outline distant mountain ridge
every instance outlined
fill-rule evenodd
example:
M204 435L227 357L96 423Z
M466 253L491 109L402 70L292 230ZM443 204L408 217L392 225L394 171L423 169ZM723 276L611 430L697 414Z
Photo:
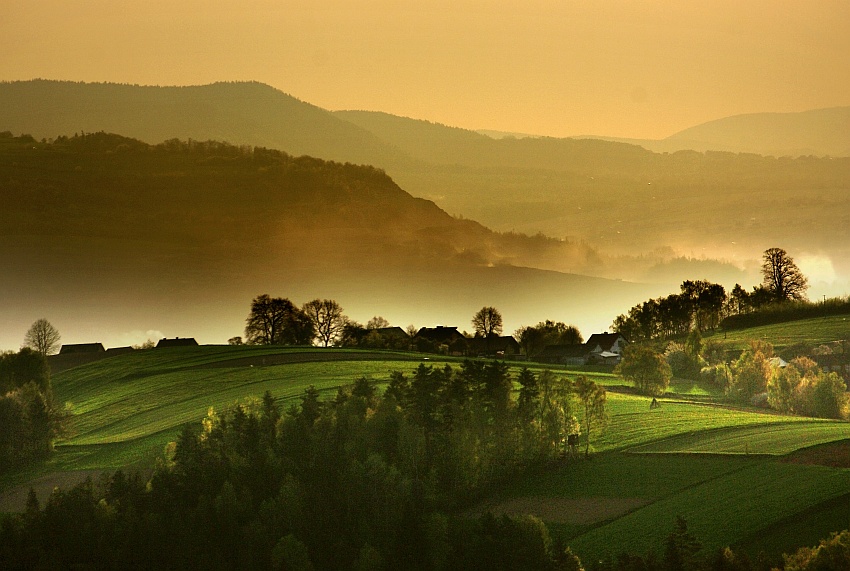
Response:
M306 155L344 162L377 164L376 156L383 160L402 160L397 151L370 133L350 123L337 119L329 112L259 82L222 82L200 86L144 86L108 83L91 83L39 80L0 83L0 130L30 134L39 139L85 132L105 131L139 139L154 145L170 138L225 141L231 143L257 145L284 150L293 155Z
M652 152L638 145L611 141L536 137L495 139L476 132L378 112L322 110L260 83L222 83L190 87L148 87L41 81L0 83L0 131L30 133L38 139L79 132L114 131L155 145L166 139L221 140L238 145L259 145L328 160L373 165L385 171L405 192L432 201L448 213L475 220L495 230L570 238L570 244L589 243L606 256L642 256L649 252L666 252L664 259L712 257L738 260L742 266L767 247L780 245L793 252L816 252L828 257L839 271L850 272L850 158L777 158L717 151ZM595 274L632 279L654 279L623 258L623 263L603 265ZM541 268L574 272L553 259ZM513 265L533 265L531 260L510 259Z
M714 120L688 128L663 139L635 139L598 136L580 136L579 139L596 139L638 145L654 152L669 153L685 150L706 151L723 151L781 157L815 156L850 157L850 106L786 113L754 113L737 115Z
M850 106L845 106L792 113L752 113L723 118L701 124L681 131L665 139L670 142L681 142L696 141L715 150L728 150L780 156L797 156L804 155L850 157Z

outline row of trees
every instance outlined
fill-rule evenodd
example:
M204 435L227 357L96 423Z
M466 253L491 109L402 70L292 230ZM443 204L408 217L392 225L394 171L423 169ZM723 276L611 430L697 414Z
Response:
M287 298L272 298L267 293L257 297L252 301L249 315L246 321L245 339L248 344L283 345L306 345L317 342L326 347L338 341L349 322L342 308L336 301L327 299L317 299L307 302L300 309ZM229 341L235 344L242 343L241 338L234 338Z
M382 395L363 378L325 400L313 386L306 390L299 405L282 412L270 394L218 414L211 410L199 428L186 426L148 484L118 472L106 481L101 494L89 482L67 493L55 492L43 510L32 495L25 515L0 519L0 560L9 568L25 568L37 562L44 567L66 568L97 563L106 568L300 569L580 569L578 559L550 538L544 525L535 518L451 518L444 514L470 503L500 481L564 455L570 435L599 425L605 410L605 391L587 379L570 380L547 373L520 372L518 399L512 398L512 381L504 364L466 361L459 369L419 366L411 375L395 372Z
M693 327L701 332L716 329L724 317L750 313L771 305L803 300L808 286L807 280L788 253L779 248L770 248L763 253L762 273L763 281L749 293L737 283L728 296L722 285L702 280L693 281L687 280L681 284L680 293L646 301L631 308L627 314L616 316L611 329L621 333L632 341L667 339L686 335Z
M300 308L286 298L272 298L267 293L253 299L246 323L244 342L242 337L230 338L229 343L297 345L306 345L318 343L326 347L331 345L375 348L406 349L410 348L410 340L418 332L411 324L401 336L388 331L390 324L384 317L375 316L364 325L348 318L335 300L317 299L306 303ZM529 358L537 357L548 345L581 344L584 340L579 330L573 325L547 320L534 326L524 326L517 330L514 335ZM501 335L503 331L503 317L496 307L484 306L472 316L471 324L475 337L488 339Z

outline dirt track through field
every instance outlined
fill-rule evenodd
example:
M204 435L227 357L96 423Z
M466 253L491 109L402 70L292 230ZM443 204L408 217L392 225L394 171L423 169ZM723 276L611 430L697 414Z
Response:
M475 517L488 511L498 516L504 515L513 516L531 514L546 522L573 525L590 525L618 517L647 504L647 500L640 498L571 498L530 496L480 504L467 514Z

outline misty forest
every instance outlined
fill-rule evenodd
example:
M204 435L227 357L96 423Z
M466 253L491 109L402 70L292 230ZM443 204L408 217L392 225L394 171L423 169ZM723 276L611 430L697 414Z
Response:
M165 87L41 80L0 82L0 552L1 569L436 569L607 571L850 571L850 108L729 117L653 141L607 137L558 138L466 129L375 111L328 111L256 81Z

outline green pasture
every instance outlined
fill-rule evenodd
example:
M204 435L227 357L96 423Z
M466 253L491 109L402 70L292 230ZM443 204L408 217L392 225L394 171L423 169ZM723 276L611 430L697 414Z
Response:
M676 516L681 515L687 520L690 531L696 535L707 550L735 544L816 505L846 496L850 486L850 470L786 463L768 459L756 460L747 463L747 459L714 458L719 468L728 468L700 483L676 490L676 486L667 486L660 498L645 506L569 539L569 543L575 552L585 560L610 556L626 551L662 554L665 537L670 533ZM628 497L632 492L632 484L627 480L620 480L621 488L617 497ZM799 544L789 538L790 543L782 546L785 550ZM727 469L736 462L744 464L738 469Z
M717 389L676 379L657 408L650 410L650 398L637 395L608 371L555 367L556 375L585 375L608 388L608 422L591 433L591 459L573 458L555 468L519 479L498 492L501 498L599 498L637 500L624 514L588 525L550 524L554 534L561 534L584 560L628 550L660 552L677 514L685 516L692 530L708 548L729 544L754 549L764 547L762 530L770 530L776 540L766 547L777 550L798 546L793 523L809 521L814 528L847 527L841 518L850 506L850 470L779 462L777 457L805 447L850 438L850 423L784 416L757 409L725 406ZM184 423L198 423L211 407L220 410L269 390L284 408L296 403L311 384L330 399L340 387L364 376L383 386L392 371L412 373L419 364L459 367L462 360L404 353L303 348L217 346L138 352L112 357L61 372L52 379L58 401L72 404L74 432L57 444L57 451L49 460L0 480L0 490L55 472L151 467ZM525 366L539 373L546 365L511 363L511 374L516 375Z
M806 418L788 422L777 422L744 426L744 425L687 433L631 448L629 452L648 453L756 454L785 455L799 449L844 439L850 439L850 422L813 419Z
M778 349L797 344L803 344L814 346L834 341L850 339L850 315L837 315L833 316L806 319L717 333L705 336L703 340L714 339L721 342L730 349L741 350L746 349L750 340L759 340L768 341Z
M685 437L723 428L750 426L755 432L761 427L777 424L818 423L810 419L784 416L754 409L742 409L686 400L668 399L659 399L660 407L650 410L651 397L608 392L609 419L603 430L592 438L591 444L597 451L628 450L674 437ZM763 453L754 448L750 453ZM848 423L838 423L849 427Z

